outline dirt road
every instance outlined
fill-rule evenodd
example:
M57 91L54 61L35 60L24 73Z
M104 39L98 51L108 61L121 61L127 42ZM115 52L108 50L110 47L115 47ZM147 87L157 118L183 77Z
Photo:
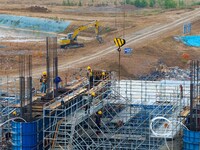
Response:
M199 19L200 13L200 8L196 8L198 9L181 14L181 18L169 23L156 24L156 25L145 28L136 32L131 33L126 35L125 37L126 41L126 46L136 45L136 43L145 43L149 41L149 39L153 38L157 38L161 35L178 27L179 25L180 27L186 22L193 21L197 19ZM77 66L81 67L85 65L93 63L97 61L97 59L104 58L111 54L115 52L117 48L115 47L113 42L111 41L111 42L106 44L102 47L103 46L94 46L95 50L94 49L91 53L87 53L87 55L80 55L79 53L81 50L80 51L74 50L73 54L70 54L70 58L66 59L63 61L59 61L59 71L63 71L68 69L68 68ZM33 70L33 77L38 77L45 69L46 68L40 66L38 69L38 67ZM88 48L88 51L90 51L90 48ZM112 44L114 46L109 46Z
M125 37L127 45L135 44L138 42L144 42L144 41L149 39L149 38L158 36L165 33L166 32L184 24L184 23L193 21L200 18L200 9L198 8L193 11L185 13L183 17L173 22L167 24L161 25L159 27L157 26L146 28L137 32L133 33L132 33L126 37ZM63 70L67 68L91 61L97 58L102 57L117 50L115 46L110 46L103 50L99 49L99 51L98 52L84 57L80 57L80 58L73 61L68 62L59 66L59 70Z

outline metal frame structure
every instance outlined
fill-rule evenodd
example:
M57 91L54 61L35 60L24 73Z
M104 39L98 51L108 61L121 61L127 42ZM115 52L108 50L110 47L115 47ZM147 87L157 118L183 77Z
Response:
M17 78L6 76L8 77L4 77L0 78L0 85L1 93L0 91L1 96L0 97L1 101L0 112L0 123L2 123L9 119L13 117L12 112L17 111L16 108L14 108L12 107L18 103L19 103L19 91L17 86L19 81L17 81ZM8 123L1 127L0 132L0 147L3 149L9 149L8 145L10 144L9 141L8 141L4 138L6 133L11 133L11 125L8 121Z
M170 134L166 137L157 137L153 135L149 127L150 122L154 117L163 116L169 119L177 122L184 121L180 116L182 108L189 105L189 82L179 81L157 81L153 82L149 81L110 81L102 81L104 84L99 87L93 87L98 89L97 95L92 101L89 114L84 110L85 106L89 104L84 100L84 96L88 96L88 91L84 85L78 89L67 94L54 103L47 104L43 110L43 119L44 121L43 126L44 130L43 139L43 149L75 149L82 150L86 149L90 150L99 149L105 150L113 149L130 150L134 149L141 150L151 149L153 150L158 149L163 146L164 138L168 138L172 139L176 137L181 128L180 124L174 122L168 129L168 125L162 120L153 123L154 131L163 133L167 132ZM97 122L98 112L100 109L103 113L100 125ZM180 96L181 92L179 88L180 84L183 86L183 97Z
M199 82L200 76L200 62L197 60L193 60L190 65L190 77L191 75L190 84L190 89L191 87L190 94L190 113L189 126L190 130L195 131L200 131L200 115L199 117L200 111L200 86Z

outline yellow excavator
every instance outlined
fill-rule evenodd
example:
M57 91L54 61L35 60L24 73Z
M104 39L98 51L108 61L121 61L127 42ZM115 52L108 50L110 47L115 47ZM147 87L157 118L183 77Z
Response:
M76 29L73 33L68 33L66 37L62 38L59 40L60 44L60 47L63 48L67 49L68 48L75 48L84 47L84 44L80 43L77 42L77 37L79 33L80 32L89 28L93 27L95 28L96 38L99 43L102 43L103 41L102 37L99 36L99 28L100 24L99 21L95 21L91 23L90 24L81 26Z

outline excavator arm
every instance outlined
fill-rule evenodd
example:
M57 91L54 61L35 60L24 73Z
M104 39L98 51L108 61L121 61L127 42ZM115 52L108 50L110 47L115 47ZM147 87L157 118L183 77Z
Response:
M102 43L102 39L99 35L99 29L100 23L97 21L95 21L87 25L83 25L77 28L73 33L67 35L69 36L66 38L61 39L60 44L61 42L61 48L74 48L83 47L83 44L80 44L75 42L77 38L77 37L80 32L92 27L94 27L95 28L96 38L99 42L100 43Z

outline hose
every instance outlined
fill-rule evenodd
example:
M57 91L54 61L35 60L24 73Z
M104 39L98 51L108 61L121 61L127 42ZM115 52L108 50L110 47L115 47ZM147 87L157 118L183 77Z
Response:
M168 146L166 138L168 138L166 137L171 135L170 131L169 133L166 133L167 129L167 127L164 132L165 133L160 134L162 133L156 133L153 129L153 125L152 125L154 121L162 119L166 121L167 123L168 121L168 125L172 125L173 122L179 123L181 125L188 130L189 130L182 122L178 121L171 121L168 119L164 117L160 116L153 118L150 122L150 129L154 136L159 137L164 137L165 141L165 144L168 150L170 150L169 146Z

